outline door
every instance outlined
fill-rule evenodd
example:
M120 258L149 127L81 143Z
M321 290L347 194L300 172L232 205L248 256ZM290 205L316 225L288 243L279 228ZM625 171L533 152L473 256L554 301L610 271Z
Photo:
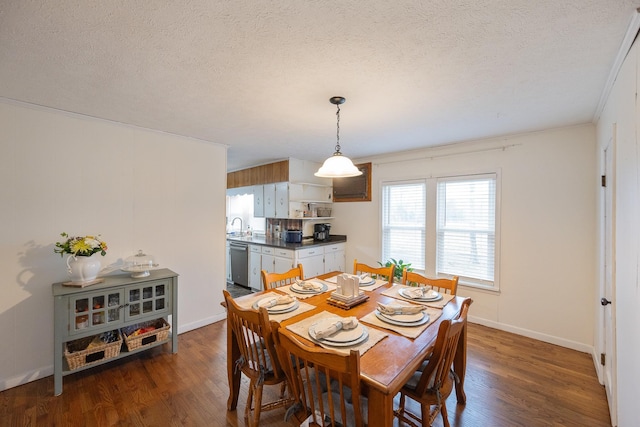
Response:
M603 379L611 416L612 425L616 425L617 404L615 392L616 388L616 356L615 327L615 221L614 213L615 193L615 124L614 124L613 135L603 153L605 182L603 186L604 194L604 223L603 232L604 252L603 279L600 287L601 301L601 327L602 347L604 354Z

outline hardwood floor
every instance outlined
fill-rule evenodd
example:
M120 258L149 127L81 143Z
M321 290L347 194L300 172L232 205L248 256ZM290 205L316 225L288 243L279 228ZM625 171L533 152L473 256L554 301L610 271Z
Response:
M242 426L246 395L246 382L243 382L238 409L232 412L225 410L228 391L226 372L226 324L222 321L179 336L179 352L174 355L162 348L152 349L139 355L64 377L64 390L61 396L53 397L53 376L0 392L0 426ZM470 323L466 390L468 401L466 405L456 405L454 392L447 402L451 426L477 427L548 426L610 426L605 390L597 381L590 355ZM283 409L262 414L261 424L267 426L288 426L283 420ZM434 426L442 426L439 416Z

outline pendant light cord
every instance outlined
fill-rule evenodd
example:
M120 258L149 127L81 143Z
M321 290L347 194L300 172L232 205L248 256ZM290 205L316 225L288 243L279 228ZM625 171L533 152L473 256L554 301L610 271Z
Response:
M339 135L340 127L340 109L339 104L336 104L337 108L336 117L337 115L337 134L336 132L337 138L337 142L335 147L336 153L340 153L340 145L339 141L340 137Z

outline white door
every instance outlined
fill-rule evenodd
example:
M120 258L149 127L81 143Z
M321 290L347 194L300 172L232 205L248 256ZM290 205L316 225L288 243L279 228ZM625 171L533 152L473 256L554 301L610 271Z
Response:
M604 353L603 380L610 410L612 425L617 425L616 414L617 414L616 389L616 356L615 327L615 221L614 213L615 181L615 124L612 138L604 151L604 174L606 181L604 188L604 264L603 273L604 279L601 288L602 329L601 334L603 341L602 346Z

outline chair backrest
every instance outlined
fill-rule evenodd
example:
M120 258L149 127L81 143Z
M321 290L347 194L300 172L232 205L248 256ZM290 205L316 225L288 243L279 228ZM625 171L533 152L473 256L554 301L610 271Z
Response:
M234 362L237 368L241 369L244 374L251 378L257 378L268 383L277 383L285 380L285 376L279 361L274 339L274 331L268 317L268 310L262 306L258 311L251 309L244 309L238 305L227 291L223 289L227 312L227 320L231 327L240 351L240 358Z
M280 357L284 362L286 374L291 385L296 403L291 409L291 413L286 415L294 415L299 424L314 414L320 414L309 425L317 426L332 425L354 426L359 427L365 424L363 416L363 405L361 400L360 377L360 353L356 350L351 350L348 355L343 354L316 346L309 346L300 341L292 332L280 327L277 331L278 349L280 353Z
M284 273L269 273L264 270L261 271L261 275L264 288L266 290L283 286L288 285L295 282L296 279L303 280L304 278L303 268L302 264L298 264L296 267Z
M418 273L410 272L403 269L402 284L406 285L412 283L416 283L420 286L428 286L439 292L447 292L456 296L459 277L454 275L451 279L434 279L426 277Z
M471 299L467 298L463 302L459 315L455 319L442 321L439 327L438 333L433 351L426 366L423 370L415 389L416 394L421 395L428 393L439 395L439 390L450 388L453 381L451 370L460 337L467 320L467 315L469 307L471 303ZM443 393L446 399L447 394Z
M362 263L358 263L357 259L354 259L354 265L353 274L356 275L364 273L368 273L372 275L381 276L387 279L389 284L393 284L395 264L388 267L372 267L366 264Z

